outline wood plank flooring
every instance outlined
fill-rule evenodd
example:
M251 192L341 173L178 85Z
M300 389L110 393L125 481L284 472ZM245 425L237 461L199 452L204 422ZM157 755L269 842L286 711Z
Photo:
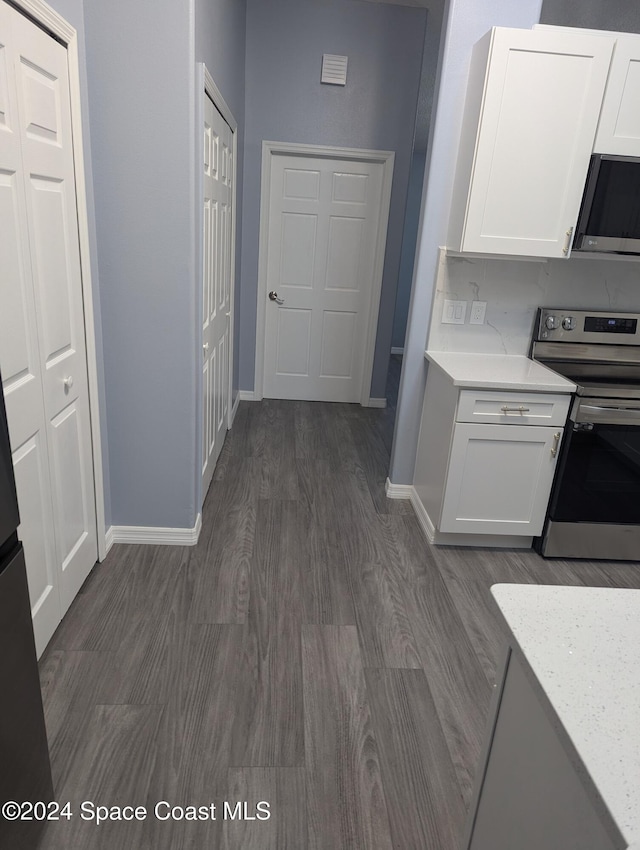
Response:
M496 581L640 586L640 565L544 561L532 552L432 548L425 542L409 505L384 498L392 422L389 412L346 405L266 401L241 404L233 430L228 435L205 506L201 539L194 548L114 546L105 562L95 568L40 661L42 684L57 799L72 802L74 819L48 825L39 850L114 848L170 850L458 850L503 640L488 589ZM145 806L150 813L144 821L94 823L78 817L82 800L106 806ZM161 800L175 806L216 807L216 820L156 819L152 807ZM270 819L258 819L256 805L269 803Z

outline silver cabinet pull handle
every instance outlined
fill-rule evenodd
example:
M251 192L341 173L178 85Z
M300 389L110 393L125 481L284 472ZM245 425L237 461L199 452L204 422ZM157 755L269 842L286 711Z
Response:
M284 303L284 299L278 297L277 292L273 291L269 292L269 300L274 301L279 304L283 304Z
M554 436L553 441L553 445L551 449L551 455L554 459L556 456L558 451L558 447L561 436L561 432L557 432Z
M573 232L573 227L570 227L566 232L565 246L563 248L563 253L565 256L568 255L570 249L571 239Z
M502 412L506 413L513 412L521 414L525 413L530 411L530 408L521 405L517 407L510 407L505 405L501 407Z

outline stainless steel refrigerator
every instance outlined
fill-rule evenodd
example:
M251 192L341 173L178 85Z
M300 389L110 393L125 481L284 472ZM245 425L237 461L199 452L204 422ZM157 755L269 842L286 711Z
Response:
M3 394L0 389L0 807L6 802L48 802L54 798L37 662L23 548L17 536L19 516ZM39 820L9 820L0 814L0 850L34 850L42 824Z

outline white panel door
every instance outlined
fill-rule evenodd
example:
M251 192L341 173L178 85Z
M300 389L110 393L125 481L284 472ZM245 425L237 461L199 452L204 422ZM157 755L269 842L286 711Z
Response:
M203 400L202 459L203 499L207 492L226 434L229 399L229 340L232 261L231 252L233 211L232 206L234 172L232 131L209 97L205 97L204 153L203 268L203 323L202 390Z
M44 410L35 303L32 281L26 206L23 177L20 123L18 112L11 25L16 13L0 2L0 183L0 346L0 365L6 402L21 520L19 533L24 544L36 640L40 652L61 619L47 445L47 430Z
M87 376L66 49L18 13L0 2L0 20L3 36L0 57L0 211L3 236L0 247L0 271L2 278L0 321L0 356L21 517L20 536L24 544L37 647L40 653L97 559L97 541Z
M274 154L271 158L271 173L269 206L266 309L263 395L267 397L324 401L357 402L361 400L365 351L375 269L376 247L381 213L383 164L364 161ZM272 300L267 293L276 293L278 300Z

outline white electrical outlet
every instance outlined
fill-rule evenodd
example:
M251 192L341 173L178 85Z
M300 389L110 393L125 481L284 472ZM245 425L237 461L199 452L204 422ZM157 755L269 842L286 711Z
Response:
M487 304L487 302L479 301L473 301L471 305L470 319L469 324L484 324Z
M445 300L444 303L441 323L458 324L465 324L467 301L459 301Z

